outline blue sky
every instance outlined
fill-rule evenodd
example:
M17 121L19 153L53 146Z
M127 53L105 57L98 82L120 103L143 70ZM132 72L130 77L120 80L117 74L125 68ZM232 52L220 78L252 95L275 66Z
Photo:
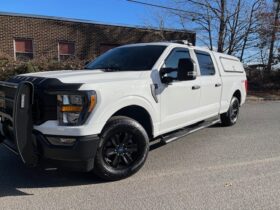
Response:
M144 6L128 2L125 0L2 0L0 6L0 11L5 12L10 12L43 15L64 17L91 20L104 22L109 23L125 24L134 25L143 25L151 11L151 10Z
M71 18L90 20L100 22L124 25L152 26L157 27L159 26L159 20L156 20L157 14L161 14L165 19L165 27L170 28L181 28L179 21L169 16L165 10L157 10L153 8L129 2L125 0L4 0L0 1L0 11L4 12L8 12L30 14L52 16ZM174 7L173 5L168 3L173 2L168 0L142 0L140 1ZM197 45L204 45L199 38L199 30L197 33ZM189 22L189 29L193 28L192 22Z

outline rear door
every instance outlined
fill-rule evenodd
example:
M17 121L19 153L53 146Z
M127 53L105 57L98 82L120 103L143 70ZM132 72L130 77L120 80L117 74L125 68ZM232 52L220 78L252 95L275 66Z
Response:
M219 72L215 66L213 59L209 53L208 52L195 50L195 53L197 57L199 69L200 69L200 80L201 88L200 107L201 115L205 118L214 117L212 116L218 115L220 108L221 95L222 87L222 81Z

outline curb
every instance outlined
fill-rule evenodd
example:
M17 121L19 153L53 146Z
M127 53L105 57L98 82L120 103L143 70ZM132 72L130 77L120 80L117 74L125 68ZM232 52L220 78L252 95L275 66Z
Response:
M273 98L253 98L247 97L246 101L255 101L259 102L264 101L269 101L280 102L280 100L278 97L277 99Z

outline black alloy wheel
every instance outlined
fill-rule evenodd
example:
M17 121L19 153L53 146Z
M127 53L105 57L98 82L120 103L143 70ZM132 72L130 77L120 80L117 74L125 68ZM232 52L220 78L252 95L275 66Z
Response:
M136 140L134 139L137 138L133 134L128 131L121 131L123 132L118 132L111 136L105 144L103 148L103 153L104 161L110 166L116 169L129 167L130 166L136 161L139 156L141 157L141 151L139 147L140 146Z
M109 120L102 132L100 138L100 142L95 159L94 173L100 177L105 180L112 181L119 180L130 176L138 171L144 164L148 155L149 149L149 139L146 130L142 126L142 125L135 120L127 117L121 116L116 116Z

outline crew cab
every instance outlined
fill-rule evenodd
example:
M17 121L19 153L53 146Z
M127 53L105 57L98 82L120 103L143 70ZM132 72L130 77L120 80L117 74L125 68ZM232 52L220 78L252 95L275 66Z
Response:
M0 112L1 130L0 141L2 145L17 154L27 166L36 166L41 163L49 163L59 167L88 172L92 171L105 180L118 180L129 176L137 172L143 165L148 155L150 142L156 138L165 143L169 143L200 129L219 123L225 126L234 125L237 121L240 107L244 104L246 98L247 84L246 76L242 63L235 57L193 46L184 41L147 43L127 45L112 49L86 65L85 69L79 70L51 71L18 75L0 83Z

